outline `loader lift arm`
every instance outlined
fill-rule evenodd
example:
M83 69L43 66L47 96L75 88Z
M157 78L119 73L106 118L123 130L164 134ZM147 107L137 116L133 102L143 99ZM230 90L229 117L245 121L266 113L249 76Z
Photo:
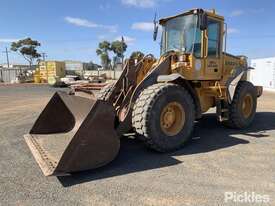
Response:
M131 116L133 105L138 97L141 91L147 87L156 83L159 75L165 75L170 73L170 69L171 54L164 55L157 63L152 54L147 55L141 60L136 64L131 60L127 61L127 62L121 75L117 82L114 85L109 96L107 96L106 101L112 104L116 110L117 120L116 125L116 129L118 136L130 131L132 127Z

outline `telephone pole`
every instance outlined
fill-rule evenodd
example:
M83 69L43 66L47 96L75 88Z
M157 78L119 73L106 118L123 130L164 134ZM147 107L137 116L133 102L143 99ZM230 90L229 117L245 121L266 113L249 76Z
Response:
M6 54L7 63L8 69L10 67L9 60L9 56L10 50L9 52L6 46L5 51L2 52Z
M45 52L42 52L41 54L43 62L44 60L45 62L45 60L47 56Z
M122 69L124 69L124 54L122 54ZM121 39L122 43L125 43L124 37L122 35Z

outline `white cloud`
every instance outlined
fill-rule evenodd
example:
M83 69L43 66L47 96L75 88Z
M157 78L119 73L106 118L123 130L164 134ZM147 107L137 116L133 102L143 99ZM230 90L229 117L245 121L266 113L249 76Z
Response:
M249 8L244 10L241 9L233 10L230 14L231 17L235 17L247 14L257 14L261 13L265 11L265 9L263 8L253 9Z
M97 35L98 39L102 40L107 38L106 37L105 35L104 35L99 35L98 37Z
M100 28L109 30L111 32L117 32L117 26L115 25L104 25L95 23L86 19L71 17L68 16L64 18L66 22L74 25L77 26L91 28Z
M3 43L9 43L19 41L20 39L6 38L0 38L0 42Z
M133 45L136 40L135 38L127 36L123 36L125 43L127 43L129 45ZM121 40L122 38L123 37L119 36L118 37L113 40Z
M122 4L130 6L145 8L151 8L156 6L157 4L157 0L121 0Z
M98 25L92 22L85 19L70 17L65 17L65 21L69 23L77 26L88 27L93 28L98 27Z
M227 31L228 34L239 33L239 30L235 28L228 28Z
M139 22L132 24L131 28L135 30L147 31L149 32L153 31L154 27L154 24L151 22Z
M256 14L264 12L266 10L263 8L260 8L256 9L249 9L248 11L253 14Z
M244 14L245 13L244 10L243 10L237 9L239 10L235 10L230 13L230 16L233 17L240 16Z
M109 10L111 8L111 4L109 3L105 3L107 4L100 4L99 6L100 10Z

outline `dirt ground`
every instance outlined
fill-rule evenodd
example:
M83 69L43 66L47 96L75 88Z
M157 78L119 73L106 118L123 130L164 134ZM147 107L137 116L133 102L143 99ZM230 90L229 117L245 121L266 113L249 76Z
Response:
M24 133L28 133L33 123L56 89L46 86L23 85L19 86L0 86L0 205L129 205L161 205L165 206L184 205L212 206L217 205L275 205L275 93L266 93L258 100L258 110L255 120L251 126L244 130L234 130L225 128L216 122L216 116L212 113L205 114L201 120L195 126L193 138L186 147L174 153L160 154L150 151L140 142L134 139L122 139L121 151L116 159L109 165L96 170L83 172L69 176L57 178L53 177L44 177L41 171L30 152L23 138ZM246 203L237 203L231 200L225 203L225 192L235 192L236 194L253 193L260 195L268 195L270 201L262 204Z

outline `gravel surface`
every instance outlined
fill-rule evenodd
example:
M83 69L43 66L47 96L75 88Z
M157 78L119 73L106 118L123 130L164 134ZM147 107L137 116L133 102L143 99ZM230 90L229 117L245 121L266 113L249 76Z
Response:
M135 205L161 205L165 206L182 205L214 206L219 205L275 205L275 93L266 93L258 100L258 112L252 126L244 130L234 130L225 128L216 122L216 116L212 113L205 114L200 122L196 123L193 138L185 148L174 153L160 154L150 151L138 140L131 138L122 139L121 149L117 158L109 165L96 170L83 172L64 177L44 177L23 139L23 134L28 133L33 123L56 89L45 86L23 85L19 86L0 86L0 205L114 205L124 206ZM253 193L260 195L268 195L271 200L267 203L260 204L250 203L236 203L231 200L224 202L225 192L236 192L236 194Z

